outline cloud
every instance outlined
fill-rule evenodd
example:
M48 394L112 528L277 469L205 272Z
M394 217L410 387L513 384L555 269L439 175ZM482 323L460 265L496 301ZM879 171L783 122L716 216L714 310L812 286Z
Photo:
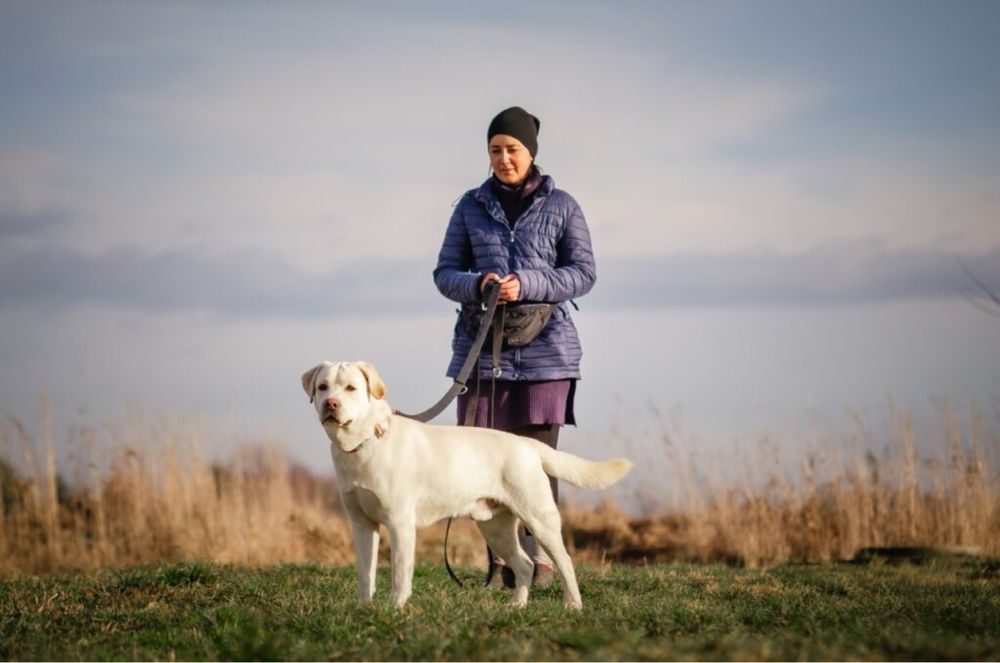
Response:
M582 203L602 254L601 281L589 300L604 306L801 303L952 294L961 278L943 247L965 252L998 245L996 149L970 153L965 141L951 142L957 121L919 131L883 132L893 113L920 104L890 103L898 91L887 72L883 115L866 116L851 84L866 58L856 52L844 66L840 41L816 26L813 11L800 18L811 31L785 30L775 44L772 18L748 10L756 29L738 49L724 48L744 22L709 11L641 6L624 13L596 3L573 12L543 8L545 19L515 32L483 11L441 5L428 9L297 6L295 11L258 4L239 15L203 4L143 5L86 5L67 14L27 5L13 13L5 34L21 36L0 81L21 111L7 128L12 146L0 144L0 200L16 212L0 219L0 238L25 247L4 246L3 299L27 306L100 300L153 309L203 307L235 314L310 315L332 299L330 284L351 284L334 298L337 308L412 310L439 301L428 277L454 199L486 175L481 133L487 118L513 94L543 118L540 163ZM507 49L533 64L530 78L517 67L496 67L497 52L481 46L502 39ZM924 75L904 66L909 49L897 43L898 59L877 63L879 71ZM473 94L460 94L486 73L492 83ZM856 23L844 14L837 29L852 32ZM803 48L813 55L802 63L787 56ZM858 241L857 237L885 237L885 244ZM72 221L49 209L74 209ZM766 33L768 48L754 42Z
M599 267L599 287L594 290L594 303L604 307L628 308L702 306L802 306L955 297L971 291L972 283L964 273L954 254L936 249L893 249L880 241L847 241L826 243L804 251L782 254L770 251L724 254L703 254L689 253L628 261L616 260ZM962 256L962 260L984 281L1000 286L1000 248L987 253Z
M437 293L432 281L433 258L340 259L323 272L311 272L266 252L209 252L196 249L146 253L119 249L92 256L49 245L10 251L0 265L0 301L6 307L41 309L93 305L111 305L150 311L208 310L228 316L302 318L422 314L454 308ZM937 250L901 250L888 248L882 241L829 243L801 252L785 254L770 252L716 254L690 253L630 259L613 258L599 263L598 287L580 303L602 309L634 308L800 306L962 296L975 288L953 254ZM987 253L961 256L964 263L984 282L1000 290L1000 248Z
M0 240L47 235L60 228L66 226L69 221L69 214L53 210L44 210L32 212L23 212L0 209Z
M149 253L118 249L94 256L58 248L43 248L24 251L5 259L0 267L0 301L9 306L44 309L96 305L110 305L150 311L207 310L231 316L275 316L303 318L363 314L417 310L421 290L427 294L432 265L423 265L424 288L417 287L416 265L391 263L391 268L362 263L340 266L320 276L309 274L272 255L255 252L208 253L196 250Z
M874 116L854 82L869 53L853 53L845 66L840 39L817 25L827 15L841 16L836 29L853 35L856 23L840 11L789 13L783 20L810 30L775 31L771 13L638 5L626 13L600 4L540 9L541 19L516 30L484 9L444 5L376 7L296 5L294 10L254 4L235 17L225 9L202 4L149 5L96 3L60 13L26 4L5 29L18 39L1 84L17 116L0 130L12 145L54 155L55 162L31 168L0 139L0 193L28 208L58 206L79 210L88 222L60 229L63 244L95 254L125 248L162 253L194 244L271 253L325 267L329 247L347 244L360 253L417 260L436 251L453 200L486 176L482 129L492 113L515 98L542 117L540 164L580 200L606 256L741 253L762 245L784 252L867 236L884 237L895 246L946 246L963 251L998 244L995 132L976 136L977 149L954 137L965 116L914 131L896 119L927 103L917 91L897 101L899 73L919 80L924 73L907 68L896 36L877 34L901 53L878 67L884 108ZM532 68L497 66L498 53L481 45L499 42ZM747 20L755 29L749 36L739 29ZM488 71L489 86L476 85Z

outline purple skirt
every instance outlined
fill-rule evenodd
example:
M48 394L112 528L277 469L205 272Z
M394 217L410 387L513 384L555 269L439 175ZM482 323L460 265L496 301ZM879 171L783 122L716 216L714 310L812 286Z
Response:
M531 425L575 425L574 402L576 379L549 381L515 381L497 380L495 384L495 397L492 428L509 431ZM475 427L489 427L491 380L481 379L479 389ZM476 388L473 380L469 385L470 391L457 398L457 417L459 425L464 425L467 404Z

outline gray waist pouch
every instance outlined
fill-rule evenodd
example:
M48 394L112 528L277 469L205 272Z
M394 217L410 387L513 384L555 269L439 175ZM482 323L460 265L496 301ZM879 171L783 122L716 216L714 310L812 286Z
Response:
M538 304L506 305L499 307L491 323L490 339L495 332L498 324L502 324L502 335L504 347L521 347L529 343L537 337L549 322L555 304ZM460 313L463 325L467 332L474 337L478 334L480 322L481 311L476 307L463 307Z

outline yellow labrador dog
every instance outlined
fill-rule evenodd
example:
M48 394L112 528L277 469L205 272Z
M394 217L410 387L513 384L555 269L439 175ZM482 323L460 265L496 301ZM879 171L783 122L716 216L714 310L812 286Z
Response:
M632 463L622 458L596 463L556 450L534 440L483 428L427 425L395 414L384 398L387 389L373 366L367 362L323 363L305 371L301 381L329 438L340 495L350 518L357 560L358 600L370 602L375 592L379 523L386 526L390 537L393 605L403 606L411 594L416 529L448 517L469 517L474 519L487 542L513 569L517 583L511 601L517 607L526 604L534 565L518 542L518 521L522 521L553 561L562 579L566 606L580 609L581 599L572 563L561 538L561 518L550 490L549 475L580 487L598 489L612 485L630 470Z

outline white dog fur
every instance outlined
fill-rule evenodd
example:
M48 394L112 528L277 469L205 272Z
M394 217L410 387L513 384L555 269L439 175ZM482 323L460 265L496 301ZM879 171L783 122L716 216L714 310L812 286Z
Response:
M391 545L392 603L402 607L411 595L416 529L448 517L469 517L475 520L488 545L510 565L517 579L511 602L519 607L526 604L534 565L517 540L518 525L521 520L552 559L562 579L566 606L580 609L581 599L572 563L561 538L561 518L550 490L549 475L583 488L602 489L616 482L630 470L632 463L622 457L597 464L530 439L484 428L427 425L395 414L384 398L386 387L373 366L367 362L323 363L305 371L301 381L329 438L340 496L351 521L356 556L359 600L367 603L374 597L380 523L387 528Z

